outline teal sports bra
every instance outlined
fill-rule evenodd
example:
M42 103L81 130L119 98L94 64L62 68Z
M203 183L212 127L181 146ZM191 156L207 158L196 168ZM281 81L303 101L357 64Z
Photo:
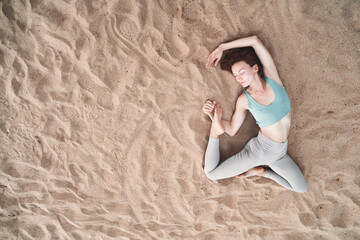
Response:
M289 113L291 109L290 102L289 98L284 86L281 86L271 79L265 75L265 80L273 90L275 95L274 101L269 105L264 105L260 104L254 100L246 90L244 92L248 102L249 111L251 112L260 128L266 127L271 125L279 121Z

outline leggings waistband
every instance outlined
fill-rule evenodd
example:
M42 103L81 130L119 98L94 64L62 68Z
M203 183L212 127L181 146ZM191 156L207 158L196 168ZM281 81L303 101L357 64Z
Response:
M274 140L269 138L264 135L259 131L257 138L258 141L262 149L275 153L284 153L285 155L287 148L288 144L288 140L287 140L284 142L278 142Z

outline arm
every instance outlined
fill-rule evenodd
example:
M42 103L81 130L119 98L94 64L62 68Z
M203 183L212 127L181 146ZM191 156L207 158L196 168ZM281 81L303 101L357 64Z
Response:
M242 94L238 99L236 103L235 111L232 117L230 122L225 120L222 120L222 122L225 128L225 131L228 135L233 136L235 135L240 128L244 121L246 116L247 110L244 105L246 100L244 95Z
M228 43L222 43L218 48L223 51L230 49L244 47L253 47L264 68L265 68L271 71L276 70L275 64L269 52L258 37L256 36L250 36L252 37L241 38Z
M234 136L230 134L232 133L231 129L231 122L223 119L221 120L223 125L225 129L225 133L226 133L231 136Z
M280 79L279 75L272 57L268 50L257 36L252 36L248 37L242 38L226 43L223 43L216 49L211 54L208 59L207 67L209 68L212 62L216 60L215 65L216 66L222 55L222 52L229 49L244 47L253 47L264 68L264 74L272 79L279 84L283 85Z
M257 36L253 36L253 37L256 41L255 42L252 46L254 49L263 66L264 71L264 75L268 76L280 85L283 85L281 80L280 79L278 72L272 57L268 50Z
M213 62L215 62L214 65L215 67L221 58L223 53L223 51L234 48L245 47L251 46L255 44L257 40L256 41L255 36L253 36L251 37L241 38L237 40L232 41L228 43L223 43L218 46L209 56L207 60L206 67L207 68L209 69L211 66Z
M281 81L277 70L275 64L271 55L260 39L256 36L250 36L252 37L241 38L228 43L226 43L220 44L219 48L223 51L229 49L243 47L253 47L257 55L263 66L264 70L264 74L272 79L276 82L281 85L283 85Z
M238 39L227 43L222 43L218 48L222 50L223 51L230 49L244 47L249 47L249 46L253 47L253 45L257 43L257 37L255 36L250 36L252 37L247 37Z

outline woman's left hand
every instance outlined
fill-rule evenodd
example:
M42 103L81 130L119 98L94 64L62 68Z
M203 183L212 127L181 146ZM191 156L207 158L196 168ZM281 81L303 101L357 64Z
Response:
M209 56L207 61L206 68L208 68L209 69L214 61L215 61L214 67L215 65L216 67L218 63L222 56L223 52L223 50L219 47L215 49Z

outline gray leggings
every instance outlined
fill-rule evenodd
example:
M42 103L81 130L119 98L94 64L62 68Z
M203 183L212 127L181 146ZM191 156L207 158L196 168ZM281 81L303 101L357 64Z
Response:
M288 142L280 143L273 140L265 136L260 131L258 136L251 139L242 151L224 161L219 165L220 156L219 147L219 139L210 137L209 140L205 155L205 165L204 170L208 178L212 180L216 180L233 177L247 171L255 166L266 165L271 168L266 168L266 173L264 177L271 179L275 181L282 186L290 190L297 192L305 192L307 188L307 183L301 171L293 160L286 154Z

